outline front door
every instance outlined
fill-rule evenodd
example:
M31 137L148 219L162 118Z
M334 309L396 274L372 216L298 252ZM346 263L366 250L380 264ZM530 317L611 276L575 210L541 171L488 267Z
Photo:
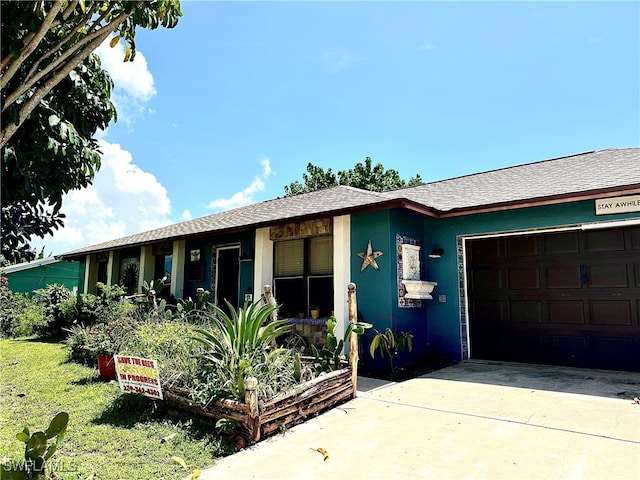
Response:
M217 268L216 279L216 304L226 312L230 314L227 301L237 310L238 306L239 292L239 263L240 249L238 245L231 247L221 247L216 249Z

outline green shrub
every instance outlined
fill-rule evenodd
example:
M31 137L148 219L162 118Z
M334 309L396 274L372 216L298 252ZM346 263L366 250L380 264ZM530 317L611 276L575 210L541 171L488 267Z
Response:
M8 288L0 287L0 336L6 336L10 337L19 336L31 336L45 328L48 322L45 315L45 310L43 306L35 303L27 294L11 292Z
M48 319L46 315L45 307L32 301L26 296L18 296L18 298L22 297L22 307L16 314L15 318L16 322L13 331L14 336L21 337L36 335L40 336L40 333L47 330L49 323Z
M245 305L236 312L229 303L230 316L216 305L212 307L215 313L213 319L214 329L198 328L196 339L205 346L206 351L200 355L206 368L201 374L199 383L195 386L195 396L199 402L207 403L220 396L231 396L244 401L244 379L250 376L258 378L258 395L264 398L285 390L298 383L299 359L296 352L286 349L274 347L276 338L290 330L286 321L269 322L271 314L278 308L260 304Z
M174 385L182 387L190 387L196 379L202 366L200 356L204 351L204 345L193 338L195 333L196 326L186 322L178 320L159 321L152 318L148 318L137 325L133 334L125 342L119 353L157 360L162 385Z
M40 289L36 290L33 295L33 299L35 303L41 305L44 309L46 321L44 324L34 325L34 333L42 337L58 336L62 334L62 329L70 324L69 319L64 316L60 309L60 305L66 300L73 295L71 291L63 285L57 284L52 284Z
M137 325L137 321L132 316L123 316L105 323L98 322L88 327L78 327L71 330L72 336L67 339L67 344L80 346L83 338L86 343L82 346L89 351L93 356L102 355L111 355L118 354L126 344L131 342L135 338Z
M92 325L98 323L108 323L124 316L130 316L135 312L136 308L135 304L124 297L124 288L117 286L110 286L99 283L97 284L100 295L87 293L76 296L72 296L60 303L59 308L60 314L68 328L72 325Z

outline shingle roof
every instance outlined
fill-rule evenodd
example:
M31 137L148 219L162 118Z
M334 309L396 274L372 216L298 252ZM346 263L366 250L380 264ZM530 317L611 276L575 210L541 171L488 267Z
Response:
M398 190L392 192L415 202L428 206L440 212L513 202L528 201L561 195L572 194L640 184L640 148L630 148L601 150L495 170L446 180Z
M384 207L397 206L402 202L408 200L432 210L443 212L468 209L482 206L526 201L634 185L640 186L640 147L619 149L612 149L590 152L495 170L382 193L366 191L351 187L341 186L295 196L271 200L116 239L65 253L62 257L77 257L89 253L186 237L194 235L256 227L298 218Z
M346 186L339 186L331 188L291 197L280 198L246 206L139 233L64 253L61 257L71 257L83 255L88 253L173 239L211 232L218 232L257 226L297 218L357 209L383 203L391 199L383 193L366 191Z

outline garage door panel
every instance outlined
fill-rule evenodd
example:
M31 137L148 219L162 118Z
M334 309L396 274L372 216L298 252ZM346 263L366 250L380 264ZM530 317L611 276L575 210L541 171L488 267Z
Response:
M543 237L545 248L545 253L554 255L578 253L579 251L578 232L564 232L548 235Z
M486 267L479 266L481 267L474 267L471 271L471 278L472 288L479 291L486 290L498 290L504 287L503 277L504 277L503 271L498 268Z
M602 230L596 230L585 232L586 243L585 248L585 252L602 252L625 251L625 242L624 231L620 229L604 229Z
M633 303L629 301L590 301L591 319L591 324L596 325L613 325L630 326L632 323L632 307Z
M587 352L588 348L588 340L583 336L556 335L550 337L550 355L551 363L573 366L582 365L586 363L588 356Z
M594 338L592 341L592 358L598 358L598 364L591 364L599 368L618 369L628 370L630 366L638 365L637 343L633 339L625 338Z
M532 267L517 267L515 268L508 268L507 272L508 280L508 288L513 289L540 289L539 272L538 268Z
M539 363L543 363L545 358L544 335L538 334L513 333L508 336L508 352L513 361L518 361Z
M579 265L567 266L555 266L551 265L546 269L547 287L556 289L563 288L582 288L581 280L580 267Z
M505 310L503 301L497 300L490 300L486 301L473 301L472 305L474 317L480 322L484 324L497 323L495 322L502 323L505 319L504 312Z
M626 263L615 263L611 264L607 264L591 265L589 268L589 288L625 288L629 287L627 267Z
M630 234L631 238L631 248L634 250L640 250L640 227L637 227L632 229L631 230Z
M557 325L571 325L586 324L587 322L585 315L584 302L580 300L566 300L562 301L549 301L548 305L549 313L549 323Z
M538 243L536 237L530 236L520 236L518 237L510 237L506 239L506 253L508 258L527 257L538 255Z
M470 303L469 324L471 354L479 358L640 371L640 227L536 234L517 237L482 240L481 248L475 248L475 240L470 241L468 251L482 252L482 260L467 258L467 284Z
M539 301L512 301L509 305L509 321L512 323L542 323L542 303Z
M477 261L487 259L494 259L501 258L503 255L502 242L498 239L484 239L480 240L474 241L469 251L472 260Z

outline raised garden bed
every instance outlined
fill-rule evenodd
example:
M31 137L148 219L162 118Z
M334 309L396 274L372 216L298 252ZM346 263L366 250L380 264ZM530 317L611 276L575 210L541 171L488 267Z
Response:
M257 384L248 378L245 382L246 394L244 403L237 400L221 399L204 407L190 399L187 390L172 388L162 390L164 398L175 407L207 418L218 419L225 418L239 422L251 442L256 442L283 429L299 424L311 417L355 397L356 393L354 377L358 373L353 371L349 364L344 368L324 374L263 402L258 402L256 388Z
M257 382L255 378L245 378L245 401L222 399L205 406L199 404L190 399L188 391L175 388L163 388L163 397L176 408L188 411L207 418L235 420L240 423L250 442L256 442L283 429L302 423L311 416L318 414L355 397L357 393L357 367L358 363L357 336L352 330L349 336L349 349L348 362L344 362L344 367L319 376L275 397L259 402L257 394ZM348 284L347 300L350 324L357 324L357 307L355 284Z

